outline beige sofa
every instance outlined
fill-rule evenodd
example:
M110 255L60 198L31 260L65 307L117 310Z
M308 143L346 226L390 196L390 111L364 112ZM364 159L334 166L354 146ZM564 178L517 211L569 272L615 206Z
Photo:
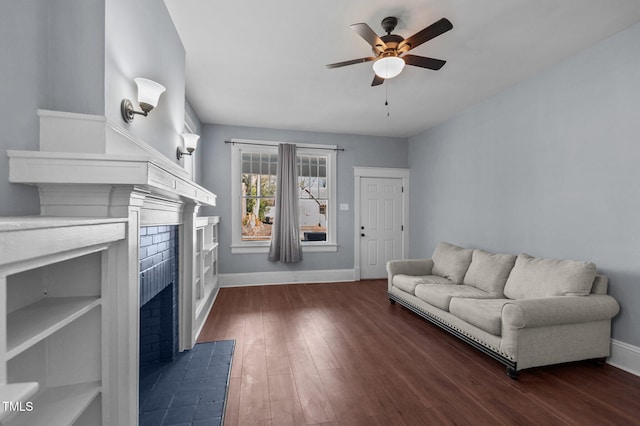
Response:
M521 369L593 358L602 362L610 353L611 320L620 310L616 300L607 294L607 277L597 274L595 264L588 262L536 258L528 255L496 254L477 249L466 249L443 242L437 247L431 259L390 261L387 265L388 277L388 297L392 303L398 303L460 338L506 365L509 376L516 379Z

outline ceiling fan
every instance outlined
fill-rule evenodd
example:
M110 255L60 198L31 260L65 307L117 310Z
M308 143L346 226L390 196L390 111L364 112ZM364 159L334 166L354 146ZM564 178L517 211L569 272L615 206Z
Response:
M398 76L406 64L434 70L439 70L447 62L443 60L408 54L406 52L452 29L453 25L446 17L439 20L406 39L399 35L391 34L397 24L397 17L387 17L382 20L381 24L387 35L380 37L365 23L357 23L349 26L354 30L368 43L372 46L373 56L325 65L329 68L336 68L361 63L375 61L373 65L375 75L371 86L376 86L382 84L384 80Z

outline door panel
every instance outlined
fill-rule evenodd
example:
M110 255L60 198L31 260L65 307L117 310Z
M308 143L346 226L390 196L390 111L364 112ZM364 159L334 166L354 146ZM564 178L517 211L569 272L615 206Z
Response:
M386 269L387 261L401 258L403 241L402 228L402 179L396 178L362 178L360 186L360 204L361 208L360 221L361 228L360 247L360 278L383 278L387 276Z

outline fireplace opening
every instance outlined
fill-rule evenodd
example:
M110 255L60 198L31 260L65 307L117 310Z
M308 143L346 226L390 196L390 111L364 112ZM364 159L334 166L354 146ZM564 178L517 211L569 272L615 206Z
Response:
M174 360L178 353L178 245L178 226L173 226L140 227L140 327L139 362L141 374L145 368Z

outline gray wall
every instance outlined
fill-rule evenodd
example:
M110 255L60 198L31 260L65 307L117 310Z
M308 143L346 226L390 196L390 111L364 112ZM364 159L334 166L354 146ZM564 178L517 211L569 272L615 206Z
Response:
M220 230L221 245L219 254L221 273L238 273L298 270L349 269L354 268L354 220L353 216L354 188L353 166L358 166L407 168L407 140L403 138L388 138L325 133L279 130L219 125L204 125L201 145L203 186L218 195L218 207L204 209L204 214L215 214L221 217ZM330 253L305 253L303 261L297 264L289 265L267 261L267 254L231 254L231 196L230 169L231 145L223 143L233 138L337 145L346 150L337 154L337 203L349 203L349 211L337 211L338 228L337 235L339 247L338 252Z
M198 147L192 155L192 165L194 173L194 181L199 184L202 184L202 158L201 151ZM196 112L193 108L187 99L185 102L186 115L187 113L193 121L195 128L193 132L199 135L202 135L202 123ZM198 145L202 144L202 140L199 140ZM187 166L185 163L185 169Z
M104 0L27 0L18 2L0 1L0 127L0 206L0 215L26 215L39 213L39 204L37 192L33 187L8 183L8 159L5 154L7 149L33 150L38 148L39 127L37 109L48 109L95 114L104 114L104 60L103 56L104 36Z
M138 0L134 2L122 0L25 0L20 2L0 1L0 128L0 209L0 216L39 214L39 202L36 188L8 182L8 159L4 154L7 149L38 150L39 132L38 109L44 109L102 115L121 125L174 161L176 147L182 144L185 104L185 51L162 0ZM138 117L130 124L123 123L120 114L120 101L126 97L136 101L137 93L133 79L140 75L160 82L167 87L156 110L147 118Z
M46 2L49 7L49 38L45 44L48 48L48 63L49 73L48 90L50 98L47 108L62 111L102 115L105 110L104 82L105 74L104 46L105 42L105 21L104 0L54 0Z
M105 116L126 128L132 135L145 141L167 157L178 163L175 153L178 146L183 145L181 136L184 126L185 98L185 51L163 0L109 0L105 2L106 8L106 25ZM132 123L127 124L121 119L120 104L123 98L130 98L137 107L137 90L134 80L137 76L154 80L166 87L166 91L162 94L157 107L148 117L137 116Z
M640 126L640 28L639 24L537 76L473 107L451 120L409 140L409 163L411 171L411 232L422 237L411 239L410 253L412 258L429 257L439 241L444 240L464 246L513 253L525 252L538 256L595 261L599 270L610 277L610 292L622 305L621 314L614 320L613 337L633 345L640 345L640 210Z

